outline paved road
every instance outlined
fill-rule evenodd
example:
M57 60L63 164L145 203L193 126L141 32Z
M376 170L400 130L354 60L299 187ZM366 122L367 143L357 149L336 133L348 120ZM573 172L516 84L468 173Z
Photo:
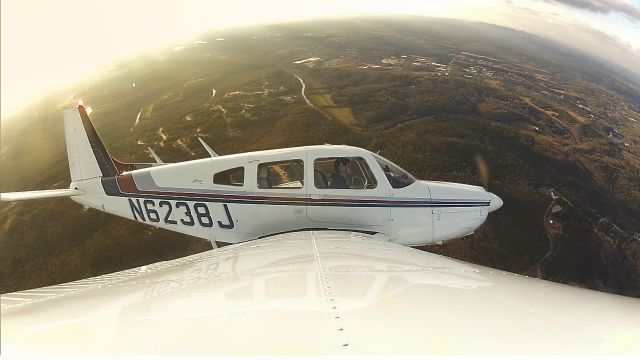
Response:
M320 113L324 116L329 119L332 119L327 114L310 102L305 93L306 85L301 77L296 74L293 74L300 82L302 86L301 90L301 94L307 104L314 109Z
M549 248L546 254L534 265L526 272L527 275L534 276L541 278L543 277L543 270L546 265L557 253L561 243L561 239L558 235L551 235L549 227L552 223L552 210L555 205L557 205L559 199L564 199L568 204L569 202L561 196L555 194L553 190L550 190L550 194L552 199L545 212L543 219L543 226L549 242Z

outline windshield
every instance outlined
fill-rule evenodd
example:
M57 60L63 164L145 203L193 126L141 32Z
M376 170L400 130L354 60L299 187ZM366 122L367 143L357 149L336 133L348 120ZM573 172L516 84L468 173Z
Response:
M416 179L409 173L390 161L376 154L372 154L380 166L388 180L393 188L403 188L414 183Z

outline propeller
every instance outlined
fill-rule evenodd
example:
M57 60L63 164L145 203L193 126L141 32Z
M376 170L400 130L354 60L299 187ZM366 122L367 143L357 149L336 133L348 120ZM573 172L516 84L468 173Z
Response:
M474 156L474 160L478 169L484 189L488 192L490 191L491 179L489 166L484 158L481 154L478 153Z

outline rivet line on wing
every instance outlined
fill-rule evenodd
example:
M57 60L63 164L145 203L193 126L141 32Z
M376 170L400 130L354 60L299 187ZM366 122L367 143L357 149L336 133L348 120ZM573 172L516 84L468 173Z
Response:
M314 251L322 294L324 302L328 308L327 315L327 324L329 331L334 332L338 347L342 349L349 347L349 343L347 340L343 323L342 315L339 315L341 311L337 297L327 274L327 269L320 256L316 240L312 230L312 235Z

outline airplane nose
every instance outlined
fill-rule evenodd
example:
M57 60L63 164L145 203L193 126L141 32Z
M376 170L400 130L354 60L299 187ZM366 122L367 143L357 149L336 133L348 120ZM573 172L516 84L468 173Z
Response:
M494 211L498 209L503 205L503 201L496 195L492 193L488 193L490 194L490 201L489 210L490 212Z

